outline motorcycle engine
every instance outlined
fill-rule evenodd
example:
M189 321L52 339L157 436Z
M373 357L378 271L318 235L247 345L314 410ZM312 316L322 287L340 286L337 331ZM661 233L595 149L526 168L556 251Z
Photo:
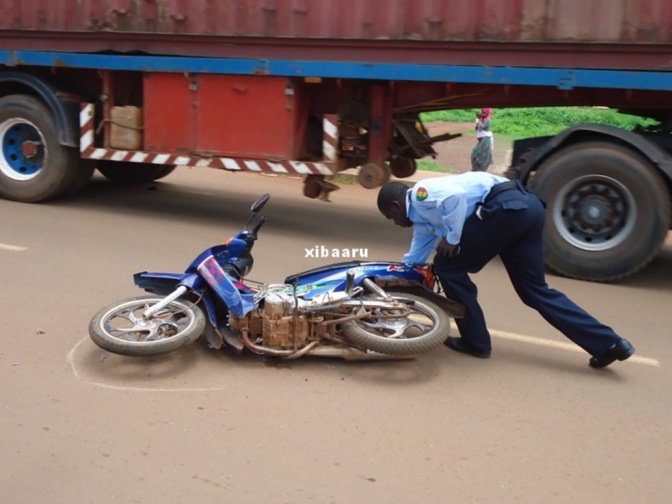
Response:
M271 348L290 349L298 349L305 345L309 335L309 325L308 321L304 315L294 315L293 304L292 298L287 298L277 294L271 293L264 298L264 311L262 329L262 335L263 345Z

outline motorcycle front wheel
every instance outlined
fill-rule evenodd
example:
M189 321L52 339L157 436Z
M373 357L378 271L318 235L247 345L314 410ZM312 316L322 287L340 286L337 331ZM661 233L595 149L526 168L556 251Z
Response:
M145 310L163 299L158 296L146 295L119 301L100 310L92 319L89 326L89 335L95 344L112 353L130 356L153 356L172 352L198 339L205 329L205 316L200 308L188 301L180 298L172 302L147 320L141 315Z
M446 312L434 303L420 296L399 292L387 291L396 301L405 302L405 307L391 304L389 308L372 310L369 317L351 320L341 324L341 330L345 338L360 348L390 355L416 355L425 353L437 347L447 339L450 333L450 320Z

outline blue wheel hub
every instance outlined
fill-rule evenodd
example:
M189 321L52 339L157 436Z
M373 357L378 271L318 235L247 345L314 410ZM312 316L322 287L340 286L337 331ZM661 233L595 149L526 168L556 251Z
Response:
M5 175L14 180L29 180L38 174L43 167L45 155L43 141L39 131L34 125L25 121L16 119L10 119L0 126L0 132L2 143L2 151L0 159L0 170Z

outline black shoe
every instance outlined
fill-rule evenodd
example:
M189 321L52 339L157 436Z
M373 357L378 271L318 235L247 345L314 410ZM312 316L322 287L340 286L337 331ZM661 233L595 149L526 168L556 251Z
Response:
M455 337L449 337L444 343L447 347L454 351L470 355L479 358L485 359L490 358L491 352L480 352L470 347L467 343L463 342L461 338Z
M625 339L621 338L619 342L613 345L602 358L592 357L589 362L589 365L594 368L602 368L607 366L617 360L623 361L632 356L635 352L634 347Z

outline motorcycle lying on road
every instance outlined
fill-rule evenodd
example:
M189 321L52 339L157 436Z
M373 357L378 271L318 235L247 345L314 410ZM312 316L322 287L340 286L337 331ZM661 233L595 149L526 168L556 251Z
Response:
M188 267L184 273L141 272L134 275L135 284L150 294L119 301L99 311L90 322L89 333L95 344L109 352L131 356L154 356L174 351L204 336L211 347L231 346L240 352L246 348L256 354L291 359L307 355L343 358L347 360L405 358L424 353L440 345L449 337L450 317L461 317L464 312L463 306L436 293L437 283L431 264L419 267L393 262L341 262L288 276L282 284L263 284L245 279L254 262L251 252L260 230L267 218L259 213L271 196L265 194L250 207L252 214L242 231L222 244L205 249Z

